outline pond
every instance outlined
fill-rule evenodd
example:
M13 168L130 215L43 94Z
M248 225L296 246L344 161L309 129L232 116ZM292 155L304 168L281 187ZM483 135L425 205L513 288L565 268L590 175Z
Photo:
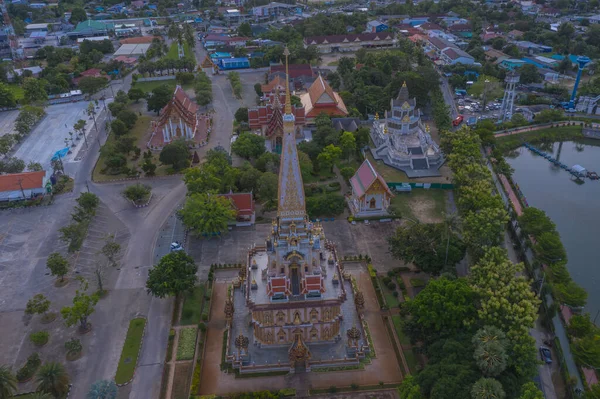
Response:
M514 169L513 179L518 184L526 198L529 205L544 210L555 223L568 255L568 269L574 281L581 285L588 293L588 300L585 310L590 313L593 320L600 309L600 290L597 286L600 282L600 264L597 250L600 246L600 182L586 179L584 183L575 182L569 173L556 167L545 159L522 147L506 155L506 160ZM539 144L538 148L552 154L564 164L571 166L578 164L590 171L600 172L600 141L590 141L580 143L568 142Z

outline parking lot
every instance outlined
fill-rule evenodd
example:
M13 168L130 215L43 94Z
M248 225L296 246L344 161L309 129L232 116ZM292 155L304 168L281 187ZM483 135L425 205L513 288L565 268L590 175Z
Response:
M65 138L70 137L68 132L73 132L73 126L80 118L87 122L86 129L88 135L93 127L93 123L85 113L89 102L82 101L80 102L54 105L46 107L45 110L47 114L44 118L22 142L18 146L15 152L14 156L25 161L26 164L32 161L41 163L45 170L50 168L50 160L54 153L59 150L65 148ZM72 154L67 155L65 162L73 161L79 149L85 146L84 138L75 141L76 145L72 150ZM4 116L4 112L0 118L0 121Z

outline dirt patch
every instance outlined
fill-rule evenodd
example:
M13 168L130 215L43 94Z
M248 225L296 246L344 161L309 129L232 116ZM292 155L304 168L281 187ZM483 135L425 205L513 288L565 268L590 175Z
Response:
M415 189L409 193L398 193L392 200L391 207L395 213L401 215L403 219L408 219L425 223L438 223L443 221L446 208L447 192L443 190L435 189L425 190L427 189Z
M426 223L433 223L442 222L441 218L433 213L436 206L435 201L430 198L421 198L421 201L410 201L409 205L413 213L419 221Z
M189 362L177 363L175 366L172 395L171 394L171 399L187 398L189 396L189 392L191 380L191 375L193 368L193 364L190 360Z

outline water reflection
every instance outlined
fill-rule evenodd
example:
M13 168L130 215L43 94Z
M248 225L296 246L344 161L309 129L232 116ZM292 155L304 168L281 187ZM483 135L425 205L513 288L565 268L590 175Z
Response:
M545 211L554 221L568 254L569 262L567 266L572 278L589 293L586 311L594 315L600 310L600 292L597 288L600 284L600 271L597 260L598 238L600 234L600 181L584 180L577 180L564 170L555 167L545 159L523 148L506 154L506 160L514 170L513 178L520 187L530 206L535 206ZM580 143L568 142L560 143L546 143L537 147L560 158L561 162L569 166L578 164L593 172L600 172L600 141L587 140Z

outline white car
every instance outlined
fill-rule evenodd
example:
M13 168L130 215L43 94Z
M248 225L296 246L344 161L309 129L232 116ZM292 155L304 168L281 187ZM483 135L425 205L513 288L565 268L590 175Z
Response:
M183 248L179 242L175 241L176 242L171 243L170 250L171 252L182 251L183 251Z

